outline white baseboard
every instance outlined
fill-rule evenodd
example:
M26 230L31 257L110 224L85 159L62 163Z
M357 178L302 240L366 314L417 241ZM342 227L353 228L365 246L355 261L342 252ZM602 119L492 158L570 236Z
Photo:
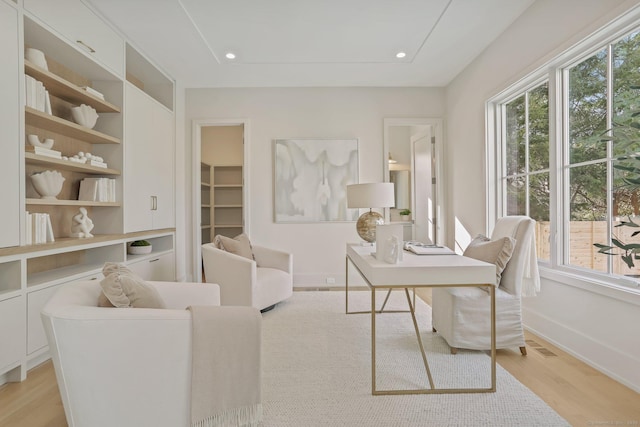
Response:
M524 308L523 312L526 320L525 328L543 339L615 380L639 393L640 391L640 373L637 368L639 361L632 355L621 352L579 331L557 322L542 314L533 310Z

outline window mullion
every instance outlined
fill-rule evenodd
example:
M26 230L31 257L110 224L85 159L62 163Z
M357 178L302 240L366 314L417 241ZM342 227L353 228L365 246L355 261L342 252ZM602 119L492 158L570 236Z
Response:
M525 215L530 215L530 197L529 176L530 172L529 161L529 156L530 152L529 147L530 126L529 115L529 99L530 101L529 91L525 91L525 96L525 142L525 199Z
M609 243L613 235L613 173L613 164L612 160L613 154L613 141L609 140L607 143L607 159L611 159L606 162L607 183L606 187L607 221L607 237ZM606 128L609 129L609 135L612 135L613 121L613 45L609 44L607 51L607 87L606 85L607 95ZM613 273L613 257L607 257L607 273Z

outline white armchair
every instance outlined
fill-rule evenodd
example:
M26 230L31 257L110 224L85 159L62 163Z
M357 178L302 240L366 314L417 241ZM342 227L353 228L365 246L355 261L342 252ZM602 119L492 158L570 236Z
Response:
M56 292L43 309L42 316L68 425L98 427L127 426L186 427L191 425L192 326L191 314L185 308L191 305L219 305L219 288L214 284L190 283L148 282L156 288L168 309L122 308L97 307L101 289L99 281L83 281L66 285ZM260 330L248 331L245 322L242 328L233 322L240 317L256 316L257 310L244 307L224 307L229 314L227 327L240 340L247 340L247 334L255 334L255 351L260 351Z
M250 306L265 311L272 308L276 304L290 297L293 291L293 265L292 254L256 245L252 245L254 260L219 249L212 243L202 244L202 255L206 282L218 284L220 288L221 305Z
M526 350L522 322L521 301L523 282L527 276L526 270L531 267L528 263L535 262L534 229L535 221L525 216L507 216L498 220L492 233L491 240L496 240L505 237L512 237L515 241L515 246L511 257L502 273L499 285L496 289L496 348L519 347L522 355L526 355ZM452 353L456 353L457 348L480 350L490 350L490 297L488 292L476 287L454 288L432 288L432 326L449 344ZM537 275L537 269L532 274Z

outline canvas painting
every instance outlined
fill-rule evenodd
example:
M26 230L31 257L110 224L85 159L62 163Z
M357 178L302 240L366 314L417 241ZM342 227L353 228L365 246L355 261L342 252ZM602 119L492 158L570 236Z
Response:
M315 222L356 221L359 213L357 209L347 209L346 185L358 183L358 139L275 139L274 156L275 160L274 173L274 205L276 222Z

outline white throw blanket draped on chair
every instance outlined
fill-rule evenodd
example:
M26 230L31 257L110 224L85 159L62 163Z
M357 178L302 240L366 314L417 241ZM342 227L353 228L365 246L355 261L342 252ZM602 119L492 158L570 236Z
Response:
M531 235L530 242L524 268L522 284L522 296L527 297L536 296L539 291L540 293L540 280L537 259L536 249L535 231Z
M201 427L257 425L262 417L261 394L261 317L259 311L250 307L227 307L191 306L193 335L191 402L191 426ZM247 316L246 310L255 312L255 316ZM242 330L244 335L239 336L233 331ZM230 323L236 324L236 328L229 328Z

